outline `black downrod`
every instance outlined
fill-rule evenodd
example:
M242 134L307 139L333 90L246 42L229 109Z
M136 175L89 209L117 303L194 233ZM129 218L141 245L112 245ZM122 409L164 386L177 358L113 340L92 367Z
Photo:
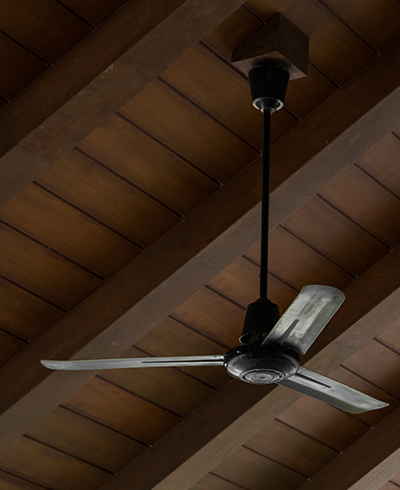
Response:
M269 107L263 110L263 139L262 162L262 190L261 213L261 235L260 268L260 298L267 299L268 268L268 257L269 235L269 204L270 182L270 137L271 117L272 111Z
M284 69L277 66L273 63L263 65L257 66L250 70L249 77L253 106L263 113L263 140L262 163L262 190L261 213L261 242L260 265L260 297L255 302L248 305L240 338L241 344L261 344L278 320L280 316L278 306L267 299L268 265L269 210L270 196L270 138L271 114L283 107L283 103L289 79L289 73Z
M289 79L289 72L273 63L270 62L265 64L254 67L249 72L249 79L253 106L263 113L263 139L262 162L263 167L262 174L262 198L261 221L261 243L260 266L260 299L267 299L268 253L269 217L270 169L270 144L271 114L283 107L286 92Z

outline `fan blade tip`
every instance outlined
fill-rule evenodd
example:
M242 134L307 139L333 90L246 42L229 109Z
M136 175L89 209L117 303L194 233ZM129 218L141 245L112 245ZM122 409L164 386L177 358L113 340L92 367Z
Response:
M40 363L45 367L48 369L52 369L53 370L57 369L57 365L52 361L46 360L41 360Z
M328 292L328 291L339 296L344 300L345 299L345 295L342 290L339 289L333 286L323 285L314 284L310 285L307 285L303 287L301 291L305 290L306 291L309 289L317 289L321 290L322 289Z
M373 407L368 410L375 410L385 408L389 406L390 404L385 402L379 401L381 400L376 400L376 402Z
M41 364L48 369L53 370L72 370L76 369L72 363L68 361L58 361L44 360L40 360Z
M297 373L278 383L303 394L307 395L347 412L357 414L379 409L389 406L389 404L380 400L376 399L349 386L310 370L300 367Z
M384 408L388 407L390 404L376 400L376 403L369 405L371 406L365 407L354 407L351 409L343 410L350 413L359 414L367 412Z
M275 343L279 341L282 345L286 345L304 355L343 303L345 299L344 293L338 289L331 286L319 285L307 285L303 287L298 295L265 338L264 343L271 341Z

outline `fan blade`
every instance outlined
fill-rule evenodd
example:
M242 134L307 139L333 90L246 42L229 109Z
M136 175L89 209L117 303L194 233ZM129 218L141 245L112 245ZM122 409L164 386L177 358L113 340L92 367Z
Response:
M279 384L327 403L337 408L353 413L361 413L386 407L388 404L373 398L350 387L324 376L301 367L296 374L278 383Z
M341 291L333 287L318 285L310 285L304 287L291 305L282 316L265 339L263 343L278 343L285 347L293 348L304 355L315 340L344 301L345 297Z
M49 369L58 370L92 370L115 369L133 368L156 367L171 367L194 366L220 366L224 365L225 355L207 355L205 356L167 357L143 358L117 359L102 359L88 360L66 361L56 361L42 360L41 364Z

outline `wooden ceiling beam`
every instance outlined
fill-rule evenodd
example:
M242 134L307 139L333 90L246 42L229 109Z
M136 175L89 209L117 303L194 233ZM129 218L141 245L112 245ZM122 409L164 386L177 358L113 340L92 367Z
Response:
M0 111L0 207L7 202L112 115L162 72L243 4L245 0L229 0L225 1L205 0L201 2L194 0L131 0L48 70L23 93Z
M248 384L233 381L180 424L124 469L112 480L104 485L100 490L127 490L133 487L137 490L165 490L169 489L186 490L192 486L291 405L301 395L282 387L268 386L256 388ZM355 352L400 317L400 246L392 251L345 289L346 301L305 357L306 367L326 375L338 367ZM329 479L324 479L322 484L303 488L309 490L325 488ZM331 472L332 489L341 490L349 487L337 486ZM392 440L399 436L397 429ZM377 460L370 457L369 462Z
M194 212L113 278L97 292L12 361L0 371L0 434L0 449L4 449L14 440L27 431L84 384L94 374L82 373L49 372L39 364L39 359L115 357L120 355L133 343L137 341L197 290L254 244L259 239L261 162L259 158L217 192ZM273 148L271 212L271 227L276 226L342 172L374 144L400 123L400 73L395 67L400 54L400 43L390 49L277 143Z
M352 445L301 487L301 490L344 490L378 490L396 474L399 470L400 447L399 443L400 433L400 409L397 409Z

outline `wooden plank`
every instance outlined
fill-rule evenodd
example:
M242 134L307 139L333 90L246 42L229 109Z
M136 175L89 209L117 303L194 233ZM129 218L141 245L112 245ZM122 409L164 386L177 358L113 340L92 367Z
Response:
M23 90L28 86L44 72L49 67L42 61L3 34L0 34L0 65L2 69L0 71L0 96L8 100L12 100ZM9 139L6 135L6 128L2 128L3 137L3 141Z
M335 264L281 227L276 227L271 234L270 243L270 271L276 276L289 283L299 291L303 287L307 284L327 284L342 289L348 285L353 281L353 277ZM282 224L286 225L286 221Z
M397 490L399 488L398 485L396 485L390 482L388 482L383 485L383 486L378 489L381 490Z
M365 229L384 243L392 247L396 246L400 241L400 227L398 223L398 217L400 213L400 200L395 197L375 181L357 167L353 165L318 194L326 201Z
M15 197L0 210L0 219L32 237L83 267L105 278L109 278L130 261L137 257L141 251L138 247L119 236L39 187L32 184Z
M289 408L301 396L290 390L286 390L282 387L258 386L233 381L168 434L154 445L152 453L144 454L121 472L118 478L110 481L102 490L128 490L134 481L137 490L179 488L184 489L198 481L239 447L287 409L286 416L290 415ZM306 367L327 375L380 331L393 322L400 314L400 288L392 289L395 283L399 285L399 262L400 248L389 254L365 274L344 289L348 299L341 308L341 315L336 315L307 354ZM354 418L321 402L315 401L320 406L306 407L300 417L294 415L293 420L300 424L308 413L307 425L315 423L315 417L327 410L332 419L319 433L321 438L332 421L337 420L336 430L330 432L328 439L337 451L344 449L369 430L369 426ZM300 404L314 400L302 397ZM170 450L172 446L176 449L172 455ZM190 429L190 437L185 437Z
M323 403L305 396L303 397L278 416L278 420L290 426L315 439L321 443L338 452L344 451L354 443L364 434L369 430L368 426L350 415Z
M194 485L190 490L237 490L241 488L228 481L222 479L215 475L208 474Z
M378 0L371 1L367 3L360 0L353 1L326 0L324 3L330 7L338 16L377 51L382 52L399 39L400 8L399 3L394 0L386 0L382 1Z
M214 394L215 390L178 370L171 368L163 369L143 369L121 370L112 370L103 372L98 375L99 378L104 379L138 396L182 417L186 417ZM148 357L143 352L131 347L123 356L130 357Z
M264 490L266 481L277 490L296 489L307 479L303 476L297 474L286 467L280 465L275 462L244 448L239 448L236 452L220 464L220 465L213 469L213 474L233 482L251 490Z
M218 185L195 168L121 118L115 115L92 133L79 144L79 148L92 157L128 180L181 215L187 215L218 189Z
M398 473L396 473L392 478L391 476L391 481L398 486L400 481L400 474Z
M39 176L47 168L76 145L142 89L242 4L244 0L232 0L222 3L209 0L200 4L195 0L174 0L167 3L157 0L145 1L129 1L106 22L69 53L12 104L3 108L2 115L8 124L1 123L2 158L1 187L1 206ZM65 82L59 87L60 79Z
M125 268L80 307L77 312L61 322L33 346L2 369L0 379L2 387L0 427L2 435L1 446L5 447L30 428L88 380L91 375L79 373L71 377L63 373L47 373L37 362L44 357L114 357L122 354L128 345L134 343L199 288L255 243L259 235L260 164L256 161L188 217L184 227L176 227ZM395 68L400 46L395 45L333 96L274 146L272 171L271 228L277 225L356 160L377 141L399 124L398 92L400 73ZM396 282L399 276L394 259L396 251L381 263L377 276L389 278L377 287L375 274L370 286L361 294L350 285L347 289L355 292L338 323L331 324L346 349L352 351L374 336L388 317L392 323L397 311ZM199 480L208 470L199 464L199 471L192 475ZM355 333L345 334L347 326L356 321ZM361 312L366 315L361 330L357 315ZM377 308L368 316L370 304L378 304ZM316 343L312 356L325 344ZM370 90L378 85L381 90ZM331 357L325 355L324 362ZM18 400L18 410L14 405Z
M323 488L329 490L377 490L398 472L398 463L400 452L398 443L399 433L400 410L397 409L374 428L368 432L331 463L324 468L301 488L305 490L315 490Z
M66 314L61 310L23 289L1 278L0 281L0 308L2 313L0 321L0 328L29 342L31 342L38 338L41 334L63 317Z
M83 1L79 0L64 0L63 3L93 25L98 26L107 19L128 0L87 0Z
M266 3L261 0L250 0L247 5L264 21L269 21L277 12L284 12L285 17L306 34L310 37L309 60L333 81L342 86L353 76L374 59L375 55L371 49L350 29L321 4L312 0L302 0L298 1L288 0L276 0Z
M187 325L214 341L226 347L232 348L238 345L238 341L243 323L245 310L207 288L202 288L174 311L171 315L171 317L186 325Z
M359 375L361 371L363 377L375 384L396 397L400 397L400 388L398 383L397 374L400 368L400 356L376 341L374 339L361 349L353 356L344 363L344 366Z
M177 216L147 195L124 181L76 150L73 150L50 168L37 180L39 184L123 235L143 247L148 247L180 220ZM136 211L140 209L140 214Z
M45 488L34 483L27 481L15 476L0 470L0 480L3 490L42 490Z
M217 276L209 282L207 286L221 295L245 308L259 297L259 267L243 257L240 257ZM268 298L273 302L279 305L281 311L283 311L291 304L298 292L273 276L268 275Z
M268 277L268 296L270 300L279 306L281 314L290 306L294 299L297 295L297 291L292 288L286 284L270 275Z
M161 75L161 79L167 82L172 86L246 141L256 148L261 150L262 144L262 114L253 108L250 102L248 81L202 45L198 45L193 48L170 67ZM280 118L274 118L272 142L276 141L294 126L298 122L292 115L285 111L280 111Z
M400 345L399 332L400 322L396 321L382 332L376 336L376 340L398 354L400 354Z
M102 285L103 281L59 255L53 252L46 247L28 238L0 222L0 268L2 276L16 283L58 306L67 310L71 310Z
M308 67L307 77L298 79L289 84L285 100L285 106L299 118L303 119L337 91L337 87L322 73L311 64Z
M81 389L65 401L63 406L73 410L116 430L121 433L145 444L152 444L176 425L180 418L162 409L99 378L95 377Z
M282 226L295 236L318 251L354 276L359 276L390 250L376 239L357 226L351 221L337 211L331 206L316 196L295 213L283 222Z
M110 473L90 465L70 456L27 438L23 437L16 441L0 455L0 468L6 471L49 488L56 488L60 490L68 490L72 488L79 490L94 490L107 481L111 477Z
M11 3L1 0L0 5L2 13L0 24L0 29L8 35L47 61L54 63L58 60L89 34L91 30L88 25L60 4L51 0L45 0L41 2L40 12L29 0L20 0ZM53 29L54 25L57 25L57 29Z
M203 42L210 48L214 50L223 58L227 61L230 61L232 52L258 31L264 23L253 15L246 6L239 8L217 26L204 38Z
M257 157L259 153L181 96L161 81L157 80L151 83L133 99L120 109L119 113L153 136L220 183L225 183Z
M291 428L277 421L274 421L269 424L258 434L246 442L244 447L248 448L305 476L310 477L316 473L333 460L339 453L302 433Z
M62 407L58 407L27 433L28 437L56 449L110 472L117 472L147 448L135 441L89 419L81 416Z
M398 171L398 160L400 157L400 140L394 134L389 134L360 158L357 163L365 171L400 199L400 179Z
M298 291L307 284L324 284L333 286L342 289L353 281L353 277L348 273L339 267L322 255L280 227L276 227L270 234L269 251L269 269L271 273L288 283ZM254 262L259 263L260 252L258 243L246 252L245 256Z
M15 356L20 353L20 352L29 345L27 343L13 336L2 330L0 330L0 366L3 366Z
M259 296L259 267L243 257L240 257L236 260L208 283L207 287L233 302L245 308L250 303L256 300ZM271 283L271 277L268 277L268 283Z

